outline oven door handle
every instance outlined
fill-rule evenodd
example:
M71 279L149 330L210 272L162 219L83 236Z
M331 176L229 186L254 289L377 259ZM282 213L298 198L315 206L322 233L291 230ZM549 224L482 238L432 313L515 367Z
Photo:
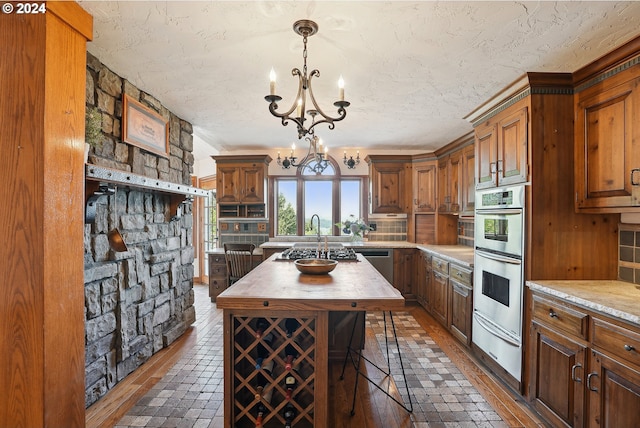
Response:
M475 310L473 314L474 318L478 323L481 326L490 333L500 338L506 342L514 346L519 347L521 346L521 342L515 338L509 333L482 314Z
M522 214L523 210L519 208L505 208L503 209L485 209L477 210L477 214L482 215L518 215Z
M502 256L497 254L491 253L476 249L475 251L477 255L491 260L508 263L517 265L521 265L522 264L521 260L504 256Z

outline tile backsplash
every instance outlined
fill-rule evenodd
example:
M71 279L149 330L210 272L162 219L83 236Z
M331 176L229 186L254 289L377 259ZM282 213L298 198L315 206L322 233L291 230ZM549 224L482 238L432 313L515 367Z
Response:
M257 220L249 219L236 219L232 220L219 220L219 236L220 248L225 243L254 243L256 247L269 240L268 221L264 219Z
M370 241L407 241L407 218L377 218L375 219L370 219L369 223L371 227L376 229L369 232L367 236Z
M640 284L640 225L632 224L620 224L619 229L618 262L618 279L629 282Z

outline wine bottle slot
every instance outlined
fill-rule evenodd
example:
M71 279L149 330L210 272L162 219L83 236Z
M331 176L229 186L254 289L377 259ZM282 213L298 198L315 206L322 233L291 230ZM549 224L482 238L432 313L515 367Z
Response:
M261 401L257 406L257 417L255 426L258 427L262 427L263 417L267 410L265 406Z
M268 326L268 324L265 318L258 318L256 321L255 334L258 339L262 337L264 331Z
M285 370L290 371L292 367L294 361L296 357L297 358L299 354L296 348L296 347L291 344L287 344L285 348Z
M283 416L285 420L285 428L291 428L293 421L297 415L297 411L295 407L292 403L287 403L283 410Z
M289 338L293 336L296 331L300 326L300 324L298 320L294 318L287 318L285 322L286 338L287 336Z

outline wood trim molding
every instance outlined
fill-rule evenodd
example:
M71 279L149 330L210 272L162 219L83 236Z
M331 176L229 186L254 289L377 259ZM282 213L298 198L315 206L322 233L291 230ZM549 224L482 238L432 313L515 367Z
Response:
M585 84L586 81L592 79L598 75L632 60L640 55L640 35L610 52L574 72L573 77L574 86L578 87Z

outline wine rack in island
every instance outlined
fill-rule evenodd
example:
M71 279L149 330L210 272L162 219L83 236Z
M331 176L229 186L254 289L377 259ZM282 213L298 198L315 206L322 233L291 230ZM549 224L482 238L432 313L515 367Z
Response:
M233 386L233 426L238 428L253 427L316 427L315 417L317 378L316 364L318 353L317 330L318 332L317 312L273 312L269 311L262 314L233 314L230 319L233 339L233 373L231 379Z

